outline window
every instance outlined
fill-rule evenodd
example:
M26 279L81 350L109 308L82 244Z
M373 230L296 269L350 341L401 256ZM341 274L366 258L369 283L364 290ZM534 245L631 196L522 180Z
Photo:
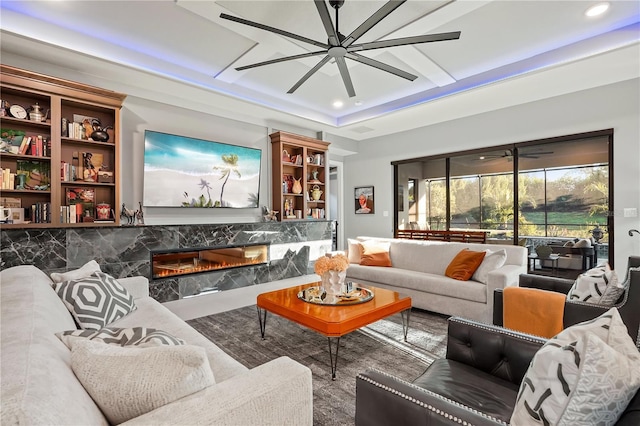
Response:
M604 237L600 240L599 259L609 259L610 228L613 224L613 217L608 214L613 203L610 196L611 175L610 166L613 132L605 130L591 133L514 144L393 163L401 187L406 188L403 198L408 211L397 213L396 229L407 229L410 223L418 223L421 229L448 230L485 230L490 240L514 243L524 238L536 239L544 241L552 239L563 241L580 238L590 238L596 225L604 231Z

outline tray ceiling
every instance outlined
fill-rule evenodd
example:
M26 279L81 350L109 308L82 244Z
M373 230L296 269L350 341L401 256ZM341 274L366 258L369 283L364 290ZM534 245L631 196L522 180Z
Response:
M454 31L463 32L459 40L373 50L361 54L417 75L417 79L412 82L377 69L346 60L357 96L348 98L336 64L327 64L291 95L286 91L318 62L322 56L285 62L242 71L234 70L238 66L313 51L319 48L265 31L222 19L219 14L225 13L326 42L326 33L312 0L280 1L185 1L2 1L0 17L4 35L18 36L190 84L255 104L336 128L349 127L365 136L367 128L375 128L371 121L393 112L403 112L427 103L476 88L579 61L638 44L639 36L640 4L636 1L610 1L611 7L603 16L587 18L584 13L595 1L426 1L408 0L362 37L362 42ZM340 10L339 30L347 35L387 1L347 0ZM20 44L8 40L1 45L5 51L20 53ZM46 61L63 64L64 59L52 56ZM342 107L333 107L336 101L344 102Z

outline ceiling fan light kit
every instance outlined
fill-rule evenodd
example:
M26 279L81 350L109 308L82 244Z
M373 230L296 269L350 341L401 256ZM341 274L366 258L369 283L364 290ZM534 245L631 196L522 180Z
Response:
M424 43L460 39L460 31L375 41L366 43L353 44L361 37L383 19L403 4L407 0L391 0L386 3L352 32L345 36L339 32L339 10L344 4L344 0L329 0L329 5L335 9L335 28L325 0L313 0L317 9L328 38L326 43L321 42L276 28L222 13L219 17L232 21L267 31L322 48L321 50L260 62L235 68L239 71L282 62L315 56L326 55L286 92L292 94L305 82L323 66L332 60L335 60L347 92L350 98L356 96L350 74L345 59L349 59L387 72L410 81L416 80L417 76L392 66L357 53L376 49Z

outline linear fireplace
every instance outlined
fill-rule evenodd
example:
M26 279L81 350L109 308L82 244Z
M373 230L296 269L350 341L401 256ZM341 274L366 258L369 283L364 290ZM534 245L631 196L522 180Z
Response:
M267 264L269 260L269 243L261 243L257 244L248 244L236 246L230 246L164 250L151 250L151 280L164 279L175 276L181 276L246 267Z

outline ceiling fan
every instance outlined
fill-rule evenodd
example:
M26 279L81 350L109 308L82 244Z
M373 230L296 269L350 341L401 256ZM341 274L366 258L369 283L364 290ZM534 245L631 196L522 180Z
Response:
M481 160L488 160L502 158L506 158L511 162L513 157L513 152L511 149L507 149L501 154L494 154L482 155L478 158ZM554 154L554 151L537 151L533 152L518 152L518 158L538 159L541 155L545 155Z
M349 59L382 70L411 81L415 80L417 76L392 66L356 53L375 49L431 42L459 39L460 31L417 36L355 44L356 41L383 19L407 0L390 0L347 36L340 34L338 24L338 12L345 0L329 0L329 4L335 9L335 29L329 13L325 0L313 0L316 6L328 37L327 44L276 28L222 13L219 17L229 20L268 31L322 48L321 50L261 62L236 68L239 71L271 64L321 55L325 55L323 59L304 75L287 93L291 94L296 90L324 65L335 59L349 97L355 97L355 92L345 59Z

